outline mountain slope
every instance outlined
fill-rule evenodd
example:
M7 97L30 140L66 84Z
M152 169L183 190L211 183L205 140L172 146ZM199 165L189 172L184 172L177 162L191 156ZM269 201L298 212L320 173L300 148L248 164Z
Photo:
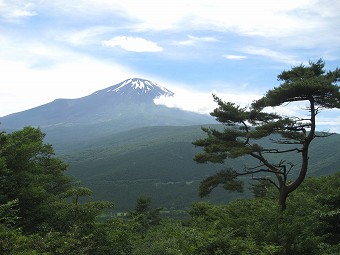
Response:
M129 129L146 126L165 125L189 125L205 123L212 123L214 120L209 116L167 107L155 104L153 100L160 96L174 96L173 92L150 81L142 79L135 78L126 80L113 86L95 92L90 95L76 99L58 99L50 103L31 109L0 118L3 129L17 129L27 125L36 126L40 126L42 129L90 125L96 127L97 124L108 124L113 131L117 125L119 131L129 128Z
M95 92L90 95L76 99L58 99L50 103L31 109L0 118L1 125L1 129L10 132L15 129L19 129L25 126L31 126L40 127L43 132L47 134L47 141L55 146L55 148L62 147L77 148L89 140L98 138L115 133L142 127L155 126L182 126L212 123L216 123L214 119L210 116L186 111L176 108L170 108L160 105L154 104L154 99L160 96L165 96L170 97L175 94L169 90L150 81L143 79L133 78L135 79L129 79L115 85Z

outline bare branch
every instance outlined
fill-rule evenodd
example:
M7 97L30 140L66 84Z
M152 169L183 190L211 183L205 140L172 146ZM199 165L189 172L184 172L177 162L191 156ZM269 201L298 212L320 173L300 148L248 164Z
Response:
M245 122L244 121L240 122L242 123L246 131L247 135L248 133L249 133L249 128ZM248 135L246 137L246 139L244 143L245 145L248 144L249 144L249 136Z
M285 139L287 140L282 139L280 140L272 141L273 143L278 144L293 145L300 145L303 143L298 141L293 142L295 141L291 141L291 139Z
M273 185L279 190L280 189L278 185L272 180L271 181L270 177L254 177L251 179L256 180L263 180L267 181Z
M287 163L291 166L290 167L288 171L287 172L287 177L289 175L291 170L294 168L295 164L294 164L291 162Z
M278 173L274 171L269 169L257 169L259 170L246 171L242 173L237 172L236 175L239 176L251 175L263 172L269 173L273 173L276 174Z
M284 150L274 149L265 149L264 148L263 153L269 154L274 153L274 154L285 153L297 151L299 153L303 152L302 151L302 150L297 148L293 148L293 149ZM292 144L294 143L290 143L288 144ZM284 143L287 144L289 143Z

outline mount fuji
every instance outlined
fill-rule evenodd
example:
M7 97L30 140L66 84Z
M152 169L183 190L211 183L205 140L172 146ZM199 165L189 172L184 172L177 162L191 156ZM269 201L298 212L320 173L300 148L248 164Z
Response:
M0 118L1 125L1 129L8 131L19 129L25 126L29 126L40 127L49 136L62 132L66 137L69 133L71 139L84 134L87 137L92 136L109 134L133 129L142 127L155 126L176 126L199 125L203 124L216 123L214 119L210 116L186 111L176 108L169 108L165 106L155 104L154 99L161 96L170 97L175 96L173 92L149 80L137 78L131 78L112 86L95 92L85 97L74 99L57 99L52 102L24 111L8 115L4 117Z

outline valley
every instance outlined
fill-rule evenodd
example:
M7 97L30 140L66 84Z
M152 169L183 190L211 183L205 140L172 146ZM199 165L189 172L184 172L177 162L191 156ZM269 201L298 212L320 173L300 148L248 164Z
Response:
M224 165L216 164L198 164L193 161L193 156L201 150L192 145L193 141L205 135L200 126L196 126L174 127L167 126L159 127L147 127L123 132L104 137L89 143L84 147L72 152L67 151L68 146L56 148L60 157L69 164L67 173L79 180L94 191L94 198L100 200L109 200L115 202L115 210L120 211L131 210L137 198L141 196L151 196L156 207L179 209L190 207L191 203L199 201L209 201L215 203L227 203L235 199L251 196L250 191L247 187L244 193L232 193L219 188L208 197L203 199L198 196L198 186L201 180L225 167L242 168L246 165L250 165L253 161L247 158L232 160ZM337 171L340 156L340 152L331 150L340 143L340 135L334 135L326 138L320 138L311 145L311 154L309 176L319 176L332 174ZM292 162L299 160L298 154L292 153L285 158ZM252 183L249 178L245 176L246 184ZM223 128L217 125L207 125L213 127ZM262 141L266 144L270 141ZM281 159L277 157L277 162Z

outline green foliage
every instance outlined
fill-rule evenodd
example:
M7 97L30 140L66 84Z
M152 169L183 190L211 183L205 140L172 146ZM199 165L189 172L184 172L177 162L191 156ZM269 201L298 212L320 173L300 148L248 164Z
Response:
M18 213L18 209L16 208L18 205L18 200L17 199L15 200L6 202L8 203L2 204L0 206L0 224L2 224L6 226L9 226L14 225L19 218L17 215Z
M43 221L50 217L51 213L46 206L55 200L60 193L66 190L70 182L68 177L64 173L66 166L60 159L53 157L54 152L51 145L43 143L44 134L38 129L27 127L22 130L14 132L10 134L1 133L0 170L0 204L6 204L13 200L17 201L17 207L19 220L15 223L26 231L31 231L37 229Z
M80 203L81 198L82 199L86 200L86 197L91 196L92 192L90 189L80 186L80 183L76 183L73 187L67 190L60 195L61 199L50 204L50 210L55 212L53 216L46 223L45 228L51 228L57 231L63 232L67 232L73 229L78 229L85 234L91 232L97 220L97 217L101 214L106 210L110 209L114 206L111 202L103 201L91 201ZM67 202L70 200L72 202Z
M301 65L293 68L288 71L284 71L278 75L278 80L284 83L280 85L281 86L268 91L266 96L254 103L253 106L256 107L277 106L287 102L299 101L304 100L309 100L313 99L316 105L325 108L340 108L340 95L339 88L337 84L340 80L340 71L338 68L334 71L325 72L324 68L325 64L320 58L316 63L310 62L308 66Z
M102 224L98 224L94 232L93 239L95 244L89 253L92 255L103 255L101 254L110 255L131 255L135 243L138 238L138 233L135 232L136 227L134 222L129 222L122 219L117 218L113 218Z
M227 190L232 191L243 192L243 184L240 180L236 179L238 176L236 172L230 169L226 169L228 170L223 170L219 172L212 176L208 177L203 181L201 183L199 189L199 195L202 197L207 195L215 188L220 184L223 184L223 188Z
M261 254L265 255L276 254L278 248L273 245L268 245L256 244L255 241L249 238L241 238L234 235L234 231L230 228L224 225L223 218L221 219L213 213L212 214L213 219L208 220L204 217L196 217L188 224L182 224L178 222L169 221L160 226L150 229L147 233L144 238L140 240L136 243L136 247L133 254L138 255L155 254L176 255L189 255L193 254L202 255L208 254L217 255L222 254L226 255Z
M259 180L257 183L253 184L251 184L251 188L250 188L252 192L256 198L265 197L267 196L270 188L271 183L268 180L264 179L263 180Z
M139 197L137 201L135 209L133 212L130 212L129 216L136 224L137 230L143 233L149 228L156 225L160 224L160 212L161 208L153 209L151 206L152 202L150 197Z
M57 232L51 232L44 236L35 235L31 237L35 239L33 246L40 254L62 255L65 254L76 255L80 254L87 255L91 255L90 250L93 245L92 239L93 235L92 234L88 235L84 235L79 229L75 228L65 233Z
M31 237L23 235L20 229L13 229L6 226L2 224L0 224L0 254L7 255L38 255L42 254L47 255L47 253L38 253L38 251L33 248L33 245L34 241Z
M113 219L109 221L102 223L97 222L92 225L91 229L85 229L76 225L72 225L67 231L62 232L52 231L43 235L36 235L31 237L34 241L34 243L30 245L41 254L67 254L76 255L80 254L85 255L103 255L101 254L114 255L131 254L135 233L133 231L133 227L127 222L117 219Z
M53 156L54 152L51 145L43 143L44 134L38 129L28 127L10 134L0 133L1 148L0 153L0 183L1 187L0 194L0 254L93 254L98 240L94 239L93 234L97 226L97 218L105 209L112 208L112 203L97 201L93 202L81 203L83 197L92 195L92 191L77 184L72 188L70 180L64 173L66 166L61 160Z
M340 180L340 172L332 176L307 179L295 193L291 194L287 209L282 212L275 202L274 190L270 188L267 189L267 195L260 198L239 200L223 206L218 206L205 203L197 203L193 205L190 211L192 218L191 224L195 224L199 222L204 225L208 232L213 225L216 229L222 230L215 234L217 235L227 229L232 233L231 239L238 240L238 239L251 241L256 247L271 248L271 253L263 253L266 254L281 254L279 255L307 254L311 255L336 254L339 250L339 218L333 218L333 216L338 217L339 206ZM259 251L253 254L261 254Z
M317 232L325 237L324 242L328 244L335 245L340 243L340 177L340 172L337 172L335 175L331 176L317 178L308 180L308 183L302 187L301 193L308 197L309 199L313 199L319 205L321 205L315 212L316 215L320 224Z

